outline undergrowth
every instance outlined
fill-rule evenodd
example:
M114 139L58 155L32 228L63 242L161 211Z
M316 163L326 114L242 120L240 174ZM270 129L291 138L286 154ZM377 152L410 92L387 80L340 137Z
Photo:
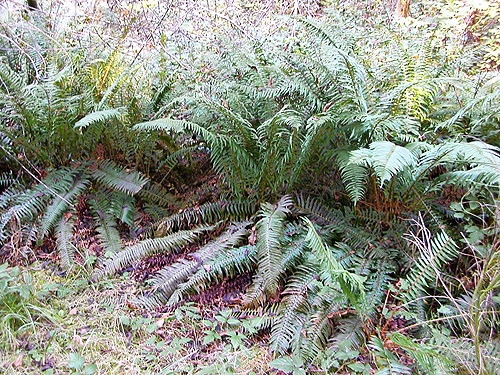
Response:
M229 373L289 373L418 374L494 374L500 363L498 226L500 89L491 48L496 42L485 40L490 60L468 58L466 45L445 46L449 30L427 23L432 32L413 19L390 21L345 14L346 8L338 5L319 17L288 17L276 34L229 43L189 58L180 50L174 54L166 34L151 33L133 58L128 41L136 18L153 14L145 7L141 16L134 7L120 13L123 20L113 19L114 4L102 17L105 25L128 19L122 38L104 49L80 47L96 36L66 33L90 21L78 19L59 31L42 9L11 10L15 25L2 17L0 47L0 257L20 266L0 266L0 332L4 368L14 373ZM472 37L477 15L495 11L487 7L470 14L464 37ZM412 11L429 9L427 1L414 1ZM482 43L475 43L470 56L480 53ZM483 37L496 32L491 22ZM158 36L160 41L156 53L151 46ZM295 2L296 14L304 2ZM140 54L147 45L149 57Z

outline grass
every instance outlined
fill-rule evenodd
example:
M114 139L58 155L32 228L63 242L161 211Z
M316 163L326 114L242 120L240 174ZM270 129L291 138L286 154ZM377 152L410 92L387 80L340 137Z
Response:
M202 317L204 307L193 304L180 307L172 312L148 314L130 307L127 302L137 293L138 284L124 274L120 279L107 280L94 284L88 284L84 268L67 277L57 276L55 272L36 263L21 270L30 282L32 294L29 299L21 300L20 305L30 311L26 323L13 327L11 331L16 340L2 342L0 353L0 373L4 371L9 374L162 374L232 374L263 374L269 372L268 363L271 359L267 347L254 343L250 345L232 345L228 336L221 332L223 338L205 344L206 329Z

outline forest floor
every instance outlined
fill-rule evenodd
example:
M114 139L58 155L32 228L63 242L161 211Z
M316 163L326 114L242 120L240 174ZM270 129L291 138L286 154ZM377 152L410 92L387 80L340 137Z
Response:
M76 267L67 275L61 271L54 240L49 238L40 246L17 251L7 248L0 256L0 262L19 267L20 277L15 282L0 271L0 282L11 282L14 288L25 287L29 289L29 297L16 300L10 304L11 314L6 314L0 325L6 341L0 348L0 373L13 374L207 374L281 374L268 366L271 356L266 343L267 334L263 332L253 336L244 334L243 321L229 316L229 312L238 311L238 303L251 282L251 274L245 274L234 279L227 279L173 308L159 308L155 310L138 309L133 302L148 278L161 268L171 264L193 251L192 244L175 254L157 254L145 259L117 277L96 282L90 281L94 266L102 254L85 200L81 200L77 206L76 228L73 239L79 253ZM201 167L205 174L194 176L194 182L178 187L180 201L191 204L201 204L218 196L222 185L210 170Z
M270 356L266 346L260 342L243 336L235 342L231 332L224 332L210 327L212 322L223 319L219 313L229 307L223 301L223 289L208 291L212 303L208 303L207 295L196 298L204 303L191 302L167 311L146 312L135 308L130 303L139 287L139 282L126 273L119 278L89 284L83 267L69 278L56 275L54 268L38 261L22 269L22 273L30 275L35 298L22 307L33 320L18 331L17 338L12 337L11 349L0 351L0 373L17 374L143 374L218 373L263 374L268 373ZM223 336L221 340L210 341L213 335ZM235 283L229 283L228 287L233 288Z

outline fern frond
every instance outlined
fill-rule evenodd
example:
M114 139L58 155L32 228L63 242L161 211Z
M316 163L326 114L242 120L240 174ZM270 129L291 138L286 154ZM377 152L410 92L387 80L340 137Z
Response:
M392 375L394 374L409 375L413 372L406 366L399 363L396 357L390 350L386 348L382 340L378 336L373 336L368 345L368 346L377 357L377 366L379 370L375 373L378 375Z
M87 115L75 123L74 127L78 129L83 129L94 124L107 121L113 119L117 119L121 120L124 112L124 108L117 108L115 109L110 109L93 112Z
M124 168L117 166L113 161L107 160L100 163L98 167L92 173L92 177L98 181L111 188L131 195L138 193L148 181L146 177L135 171L129 171Z
M8 171L10 172L6 172L0 173L0 187L6 188L13 184L17 181L17 179L12 171Z
M318 276L319 268L315 266L310 266L302 265L290 278L287 283L287 287L283 293L283 298L279 305L277 318L273 322L270 339L270 347L273 352L283 353L287 351L293 341L298 341L302 328L307 316L307 313L310 309L308 298L308 291L311 287L312 283L317 280Z
M265 294L270 295L274 294L278 287L279 278L283 270L281 267L282 258L281 239L284 228L284 221L293 203L290 196L284 196L275 206L267 203L262 204L260 214L261 218L257 224L258 269L256 279L262 278L263 283L262 290ZM246 298L244 304L250 303Z
M122 192L114 191L107 194L107 198L109 201L109 205L108 212L122 222L125 223L131 227L134 225L134 221L136 213L135 205L135 201L134 197Z
M411 357L415 359L419 369L424 373L431 375L451 374L454 369L454 362L448 359L441 354L434 348L432 346L417 342L408 337L398 333L393 333L388 337L395 343L405 350Z
M40 239L43 239L53 227L72 203L87 187L90 181L88 179L84 174L76 177L66 191L58 188L58 195L54 197L53 202L47 207L45 216L42 218L39 231Z
M340 168L342 180L345 186L346 190L354 204L355 205L363 198L366 191L367 170L365 166L357 163L359 162L349 162L350 153L344 152L337 155L337 162Z
M157 233L163 235L178 229L184 228L193 224L199 224L212 223L223 220L230 220L235 221L247 219L257 211L257 206L254 200L238 200L230 201L222 200L215 202L209 202L197 207L190 207L180 211L179 213L172 215L161 222L158 226Z
M322 300L320 305L312 309L313 313L309 317L304 327L306 333L305 337L300 340L300 352L303 358L311 362L318 358L325 349L332 334L333 328L330 319L330 314L336 310L338 310L338 304L333 302L331 298L326 298L322 296Z
M180 133L193 133L203 139L207 144L210 150L210 155L215 171L224 177L234 191L238 192L251 183L252 176L256 176L257 167L254 159L247 149L242 145L239 139L220 133L215 133L193 122L165 118L135 125L134 129L141 131L172 131Z
M450 238L444 230L432 236L426 229L421 238L415 235L410 239L420 251L420 257L413 262L411 269L406 279L405 298L409 301L418 297L420 293L423 293L440 274L442 266L456 258L459 254L457 246L451 237Z
M139 192L139 195L142 199L154 204L157 204L163 207L167 207L170 205L177 207L179 207L179 203L176 198L160 185L152 182L148 182Z
M57 247L60 256L61 262L61 266L67 271L71 270L74 264L74 252L76 248L71 242L73 231L74 221L70 218L63 218L59 222L56 229Z
M199 293L209 287L213 282L222 280L227 277L233 277L238 274L252 271L257 263L257 250L255 246L248 245L233 249L227 252L221 253L204 267L201 268L184 283L180 284L172 294L167 304L174 305L180 302L187 293Z
M195 240L201 233L214 229L214 226L202 226L189 230L179 231L164 237L143 240L133 245L127 247L122 251L114 254L107 260L103 264L94 274L93 279L98 279L110 275L140 259L154 254L160 252L172 252L188 242Z
M124 249L119 232L117 228L117 224L111 212L110 206L112 205L110 201L108 201L109 197L103 194L102 195L98 195L89 201L91 207L93 212L93 216L96 223L96 229L98 233L98 237L105 250L105 256L110 257L114 254L121 252Z
M390 180L394 176L401 172L406 168L416 165L417 161L416 157L407 149L388 141L371 142L368 163L373 166L376 175L380 185L383 186L385 182ZM360 151L354 151L351 153L352 157L352 162L360 164L356 161L355 156Z
M182 259L171 265L162 269L151 279L153 288L152 296L141 301L145 305L149 307L166 303L179 284L183 282L203 265L219 253L230 249L242 242L243 238L249 233L246 227L250 223L247 222L243 223L237 223L229 227L227 231L215 240L202 247L194 253L189 255L193 260Z
M359 316L355 315L351 315L338 320L337 325L333 334L330 340L331 346L335 348L344 347L358 349L362 347L366 341L366 337L363 330L363 322Z
M323 276L326 277L327 282L338 281L344 293L354 305L357 305L360 299L364 298L364 285L365 277L360 276L345 270L341 264L335 258L333 253L320 237L311 221L307 218L303 218L304 221L309 229L306 239L309 243L311 249L322 266Z
M325 226L337 226L341 224L344 220L343 215L339 211L333 210L325 205L317 199L310 196L305 196L302 194L295 194L295 203L294 207L299 212L304 214L312 220L320 225Z

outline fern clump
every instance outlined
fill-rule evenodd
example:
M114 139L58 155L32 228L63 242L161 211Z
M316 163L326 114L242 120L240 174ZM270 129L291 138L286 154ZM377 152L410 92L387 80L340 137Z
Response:
M61 265L67 270L71 269L76 248L72 242L74 219L77 215L76 209L77 201L82 197L90 198L90 207L94 217L99 240L101 245L105 247L105 255L109 256L121 252L123 248L120 234L117 228L117 220L132 226L134 221L134 204L133 195L139 192L149 180L136 171L127 171L108 160L101 163L87 163L71 168L64 167L49 173L42 181L26 191L21 185L13 185L4 191L0 196L3 208L0 220L0 238L4 240L33 225L36 229L35 239L40 243L49 235L55 233L57 240L57 246L61 259ZM21 228L13 227L10 222L20 222ZM28 245L32 239L29 234L26 238ZM93 190L99 191L96 195L92 195ZM5 242L3 246L9 246L9 242Z

